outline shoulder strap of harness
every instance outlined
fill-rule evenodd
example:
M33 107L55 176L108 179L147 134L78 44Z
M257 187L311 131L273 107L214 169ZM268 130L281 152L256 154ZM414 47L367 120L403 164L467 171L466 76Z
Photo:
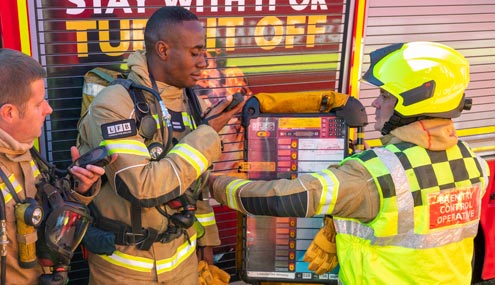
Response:
M202 123L201 115L202 111L200 103L198 97L192 88L185 88L185 92L189 102L190 102L191 110L193 118L197 127L198 126Z
M169 229L160 235L154 228L143 229L141 216L142 206L131 201L130 209L131 217L131 225L130 227L123 223L101 217L97 212L96 207L93 207L93 212L96 214L99 225L96 226L102 229L113 232L116 236L116 244L136 244L137 248L144 250L148 250L155 241L168 242L178 237L184 233L183 229L169 225ZM122 85L128 92L134 104L136 115L136 127L139 128L141 120L144 116L148 115L150 111L149 106L143 94L143 90L152 93L155 97L159 96L154 90L143 85L138 84L129 79L118 78L112 81L110 85L118 84ZM200 117L199 101L193 92L189 99L192 100L193 114L195 120ZM165 147L166 150L171 141L172 132L171 125L168 129L169 134L162 134L167 137L167 144Z
M138 129L142 118L149 113L150 110L143 93L142 94L142 89L139 88L140 85L133 83L130 79L119 78L112 81L110 85L120 84L127 90L134 104L136 115L136 126Z

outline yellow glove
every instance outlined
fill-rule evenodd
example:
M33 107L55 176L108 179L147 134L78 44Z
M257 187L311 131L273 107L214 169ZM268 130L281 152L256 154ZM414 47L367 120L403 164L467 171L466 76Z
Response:
M316 235L313 241L307 250L304 256L304 261L309 263L308 269L314 271L317 275L323 274L332 270L337 266L338 262L336 251L336 247L335 238L336 233L332 218L328 216L325 219L325 224Z
M209 265L205 260L201 260L198 265L199 281L199 285L228 285L230 280L230 275L226 272L214 265Z

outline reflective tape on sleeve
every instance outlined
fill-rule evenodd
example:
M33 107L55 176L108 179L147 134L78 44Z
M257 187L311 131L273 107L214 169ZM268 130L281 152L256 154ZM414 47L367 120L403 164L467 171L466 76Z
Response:
M133 140L119 139L114 140L105 140L100 143L100 146L106 146L108 150L109 154L128 154L146 157L146 158L150 158L149 152L145 144L139 141Z
M328 214L328 215L332 213L334 208L339 186L339 182L336 176L330 171L330 170L326 169L317 173L313 173L312 176L316 178L320 183L322 187L320 199L316 213L318 215L323 215Z
M227 185L226 192L227 200L227 204L230 208L238 210L241 210L238 205L237 202L237 192L241 186L242 186L250 182L250 180L235 179Z
M200 224L204 226L208 226L215 225L216 223L215 216L213 212L209 212L211 213L202 214L198 214L196 213L195 215Z
M169 154L177 154L185 160L191 165L195 168L198 178L208 167L208 161L204 155L199 151L189 145L181 143L175 146L172 150L170 150Z

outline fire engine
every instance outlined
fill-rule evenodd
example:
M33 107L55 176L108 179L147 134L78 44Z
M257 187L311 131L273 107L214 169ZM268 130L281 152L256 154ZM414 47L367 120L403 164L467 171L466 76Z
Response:
M374 115L371 103L377 90L360 83L360 77L369 65L369 53L377 48L394 43L414 41L434 41L446 44L460 51L471 63L471 80L465 95L473 100L472 108L454 121L460 137L489 162L491 173L495 173L495 3L491 0L289 0L33 0L1 0L0 5L0 47L17 49L37 59L47 69L46 96L54 110L45 123L43 135L38 139L38 148L48 160L62 167L70 163L70 146L74 145L77 134L76 125L80 115L83 77L87 71L97 66L113 69L126 69L126 57L134 50L143 49L143 29L149 16L159 7L170 5L181 5L198 15L203 23L206 31L206 45L210 64L203 74L204 78L197 87L197 94L213 103L221 97L241 90L247 95L263 92L285 92L333 89L359 98L367 110L370 124L364 128L364 139L369 146L379 146L379 133L373 130ZM480 228L476 243L473 281L495 278L495 188L492 174L491 182L484 198ZM221 230L222 245L215 249L216 263L236 279L238 269L235 264L237 219L236 214L220 205L215 205L217 221ZM215 171L234 173L242 157L242 143L234 123L232 128L223 134L227 139L225 154L215 165ZM87 280L88 272L87 265L77 254L72 264L71 283L82 284Z

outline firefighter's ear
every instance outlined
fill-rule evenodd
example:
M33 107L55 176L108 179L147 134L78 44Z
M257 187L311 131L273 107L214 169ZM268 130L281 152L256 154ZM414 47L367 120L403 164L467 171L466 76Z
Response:
M3 121L12 121L18 114L19 113L17 107L12 104L7 103L7 104L2 105L0 108L0 116Z
M160 40L155 43L155 49L158 57L163 60L166 60L168 56L169 46L167 43L161 40Z

